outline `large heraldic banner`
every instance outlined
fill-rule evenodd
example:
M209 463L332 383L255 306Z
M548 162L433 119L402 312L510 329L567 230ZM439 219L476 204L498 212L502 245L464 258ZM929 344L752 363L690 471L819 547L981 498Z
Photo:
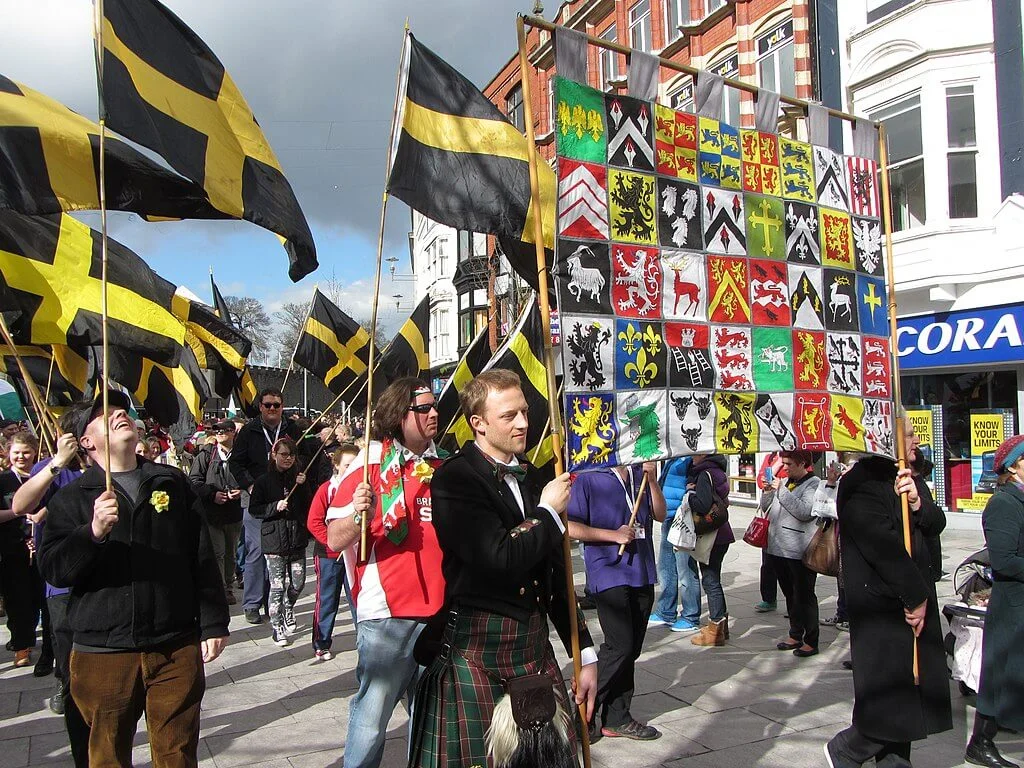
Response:
M564 366L564 400L569 467L573 471L707 452L740 453L793 449L862 451L893 454L890 348L876 162L763 132L742 129L626 96L609 94L557 77L556 141L558 186L556 280Z

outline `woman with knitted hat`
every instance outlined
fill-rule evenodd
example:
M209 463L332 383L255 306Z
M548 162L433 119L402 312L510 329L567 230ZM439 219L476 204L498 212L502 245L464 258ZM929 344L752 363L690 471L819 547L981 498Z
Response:
M993 740L1000 727L1024 731L1024 592L1024 435L1016 435L1003 442L995 452L994 467L999 474L998 487L983 512L983 526L993 573L993 588L986 615L982 659L982 666L973 733L966 749L966 761L972 764L997 768L1017 765L1002 758Z

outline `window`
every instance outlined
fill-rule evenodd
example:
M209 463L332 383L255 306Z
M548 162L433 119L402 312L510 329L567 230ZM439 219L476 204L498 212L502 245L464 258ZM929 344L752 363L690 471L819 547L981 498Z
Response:
M442 278L449 277L448 266L447 242L445 242L443 247L439 248L438 261L438 270L435 277Z
M682 32L677 28L688 25L692 22L691 16L689 0L665 0L666 24L665 38L667 43L675 40L682 36Z
M867 0L867 17L866 19L869 24L886 16L907 5L911 4L915 0Z
M710 15L719 9L726 5L727 0L705 0L704 7L705 5L705 15Z
M949 218L974 218L978 216L977 188L977 143L973 85L949 87L946 90L947 132L947 158Z
M721 119L731 125L738 126L740 118L740 90L725 85L724 101ZM723 77L734 79L738 78L738 55L734 54L717 65L710 67L710 71Z
M465 230L458 230L458 263L463 263L473 256L472 247L472 233Z
M791 97L796 96L793 21L789 20L756 40L758 59L758 75L760 87Z
M487 326L489 314L487 306L462 312L460 313L459 332L459 343L460 349L464 350L472 341L479 332Z
M891 208L893 231L900 231L924 225L926 220L925 189L920 96L915 95L874 114L874 119L881 120L885 127L889 166Z
M600 73L601 77L600 86L602 90L611 90L610 81L621 79L621 72L619 66L619 55L617 52L605 49L601 49L600 56ZM616 42L618 41L616 24L612 24L600 37L605 40L611 42Z
M555 85L555 78L553 75L548 78L547 84L548 90L548 130L553 132L555 123L557 111Z
M506 114L510 122L521 132L525 130L525 124L523 98L522 85L517 85L511 90L506 98Z
M449 311L446 307L437 311L438 345L440 354L443 358L450 356L449 347L449 330L448 326L449 318Z
M687 77L682 84L669 94L669 104L671 108L679 111L692 113L694 109L694 88L692 78Z
M641 0L630 8L629 15L630 44L632 48L647 52L652 50L651 33L651 15L650 0Z

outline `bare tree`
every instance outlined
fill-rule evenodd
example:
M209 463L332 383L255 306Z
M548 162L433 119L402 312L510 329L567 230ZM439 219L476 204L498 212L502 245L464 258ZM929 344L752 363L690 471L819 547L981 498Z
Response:
M290 359L294 351L302 327L306 319L309 308L309 303L288 302L282 305L282 309L274 313L274 317L278 330L276 338L276 348L280 353L283 366L287 367L286 360ZM376 339L378 350L383 350L389 340L378 327ZM353 318L369 333L369 319ZM330 294L324 291L328 298L334 301Z
M262 303L255 298L247 297L226 296L225 299L233 321L239 329L253 344L251 357L266 361L272 346L273 339L269 332L271 322Z

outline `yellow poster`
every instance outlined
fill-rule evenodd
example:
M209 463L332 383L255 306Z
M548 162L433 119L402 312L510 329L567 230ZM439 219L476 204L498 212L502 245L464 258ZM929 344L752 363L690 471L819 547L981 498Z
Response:
M986 452L995 451L1003 440L1003 418L1001 413L978 413L972 412L970 416L971 438L971 456L981 458Z
M909 421L912 425L921 445L928 445L934 448L933 431L933 415L930 409L922 409L920 410L908 409L907 414Z

